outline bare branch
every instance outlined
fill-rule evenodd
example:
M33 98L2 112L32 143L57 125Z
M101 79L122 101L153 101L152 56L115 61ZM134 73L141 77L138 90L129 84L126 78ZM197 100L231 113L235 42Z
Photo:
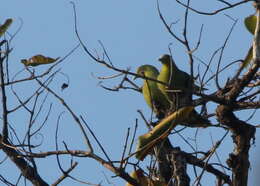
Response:
M68 175L78 164L77 162L74 162L72 166L66 171L64 173L59 179L52 184L52 186L55 186L59 184L65 179L66 179Z
M195 9L190 7L183 3L179 0L176 0L176 2L183 6L183 7L188 8L192 11L199 14L206 15L214 15L226 10L237 7L242 4L244 4L248 2L252 1L254 0L244 0L237 3L235 3L231 5L231 4L223 8L216 10L212 12L207 12L199 11Z

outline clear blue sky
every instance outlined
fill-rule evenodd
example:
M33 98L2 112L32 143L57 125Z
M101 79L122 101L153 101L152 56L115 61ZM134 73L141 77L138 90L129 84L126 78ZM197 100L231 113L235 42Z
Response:
M160 68L157 60L160 55L166 53L170 42L174 57L179 67L189 73L188 59L185 49L168 34L159 18L156 8L156 1L145 0L119 1L114 0L106 1L97 0L93 1L78 1L73 1L76 5L79 33L82 39L91 51L103 51L97 41L99 40L103 42L111 59L116 66L125 69L130 66L133 72L141 64L152 64ZM99 81L95 76L111 76L114 72L96 63L80 48L60 65L61 71L70 77L70 86L62 92L59 87L67 80L60 73L51 86L60 96L64 98L73 110L79 115L83 115L113 160L120 159L127 127L133 127L137 117L140 122L139 135L146 131L137 109L141 109L148 118L150 111L145 104L142 95L125 89L118 92L110 92L103 89L98 85ZM36 54L41 54L53 57L65 56L78 42L74 32L73 8L69 1L62 0L56 1L47 0L43 1L18 1L10 0L1 2L0 13L0 20L1 24L7 18L14 18L14 23L8 32L14 33L21 24L21 19L23 24L21 30L10 44L13 49L10 58L10 72L11 76L24 68L19 59L28 58ZM205 62L208 62L213 52L222 45L230 29L232 22L225 14L239 20L231 37L224 55L223 66L230 62L244 57L250 45L252 38L243 25L243 18L254 12L249 3L231 11L222 12L214 16L205 16L190 14L190 21L188 35L192 45L196 46L201 24L205 24L200 47L194 54ZM93 160L72 158L81 164L71 173L74 177L93 183L107 185L106 178L115 185L125 185L121 178L111 178L112 174ZM44 142L38 151L55 150L54 134L58 115L65 110L56 99L49 95L49 100L46 105L53 103L53 110L47 123L42 132L45 137L38 136L32 140L37 144ZM60 124L59 141L65 141L70 149L86 149L80 131L70 115L66 112L63 116ZM173 1L166 0L160 3L162 12L169 23L178 21L174 30L180 37L182 32L184 9ZM55 157L38 160L40 175L51 184L62 174L58 169ZM211 134L215 142L224 135L224 130L208 129L199 129L199 148L205 150L211 147ZM12 115L11 123L18 131L22 137L27 126L29 113L20 112L16 115ZM0 174L9 176L14 183L19 176L14 165L7 161L1 167ZM202 10L211 11L216 7L221 7L220 3L192 1L193 6ZM14 87L21 97L31 95L34 83L30 85L26 83ZM224 162L232 148L229 135L218 152ZM193 151L177 136L171 136L174 145L179 147L189 152ZM226 78L238 67L234 66L233 70L225 71L221 77L221 85L225 83ZM104 85L112 87L119 83L120 79L103 81ZM256 153L259 148L257 143L251 149L250 157L255 162ZM182 134L192 138L195 133L195 129L186 129ZM214 178L206 175L203 184L214 185ZM12 95L8 103L11 108L18 104L17 100ZM64 170L68 168L70 163L70 157L63 157ZM253 163L250 175L250 186L254 183L252 178L254 177L255 163ZM70 179L66 179L61 185L79 185ZM215 89L215 85L213 81L207 87L212 93ZM36 73L41 72L48 67L43 66L36 69ZM244 120L251 112L240 114ZM251 123L256 124L260 119L258 115ZM41 120L48 111L43 110ZM214 105L210 105L210 110L214 112ZM0 153L1 160L5 155ZM97 150L97 154L101 154L101 150ZM215 70L214 64L211 70ZM260 137L258 131L256 137ZM127 168L131 171L132 167ZM22 73L19 78L23 77Z

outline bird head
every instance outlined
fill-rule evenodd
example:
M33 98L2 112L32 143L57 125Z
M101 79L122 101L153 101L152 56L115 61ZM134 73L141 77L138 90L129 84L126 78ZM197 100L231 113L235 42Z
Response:
M168 54L164 54L162 55L158 58L158 62L159 61L164 64L166 63L170 63L168 62L172 60L172 59L170 55Z
M165 54L161 56L157 59L162 63L162 64L168 67L170 67L174 69L178 69L178 68L173 59L171 55L167 54Z
M157 68L151 65L143 65L139 67L138 68L136 72L138 75L143 76L150 77L155 75L156 78L159 73L157 69L155 69ZM140 78L136 76L135 75L134 79Z

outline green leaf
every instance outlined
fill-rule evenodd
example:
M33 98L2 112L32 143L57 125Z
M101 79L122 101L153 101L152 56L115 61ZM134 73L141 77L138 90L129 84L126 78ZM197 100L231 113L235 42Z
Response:
M4 34L10 26L12 23L12 19L8 19L4 22L5 23L1 25L0 28L0 38L3 34L4 36Z
M257 16L253 15L249 15L251 16L246 17L244 21L245 26L250 33L254 35L255 30L256 28ZM243 68L247 67L250 63L253 57L253 47L251 46L247 53L247 54L242 64L242 68Z
M22 59L21 62L22 63L26 66L36 66L44 64L48 64L56 62L59 58L60 57L56 58L46 57L42 55L36 55L34 56L27 60L28 59Z
M254 35L254 34L256 27L257 17L255 15L251 15L247 17L246 17L244 21L244 23L247 29L250 33Z

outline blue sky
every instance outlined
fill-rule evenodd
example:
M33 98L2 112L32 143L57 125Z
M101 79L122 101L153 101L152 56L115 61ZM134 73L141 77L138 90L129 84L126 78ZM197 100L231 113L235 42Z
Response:
M170 43L174 58L180 68L189 73L188 59L185 48L169 35L160 20L156 8L156 1L143 0L121 1L116 0L104 1L99 0L91 1L75 0L78 19L78 28L81 38L92 52L103 52L97 40L102 41L114 65L123 69L130 67L131 71L135 71L137 67L143 64L152 64L160 68L160 64L156 61L160 55L168 52L168 47ZM122 90L118 92L110 92L101 88L97 76L109 76L116 73L96 63L79 48L59 66L65 74L69 76L70 81L69 88L61 92L60 87L66 80L62 74L58 74L51 86L70 106L79 115L83 115L113 160L120 160L127 128L134 126L136 117L140 123L138 134L143 134L146 130L137 110L141 109L148 119L151 110L146 106L141 94L128 90ZM0 9L1 13L0 18L1 24L7 18L13 18L14 22L9 32L14 33L23 22L22 28L10 45L13 49L10 58L10 73L11 77L24 67L19 59L28 58L36 54L41 54L53 57L65 56L68 52L78 44L74 29L73 10L70 1L61 0L57 1L46 0L42 1L27 0L26 2L10 0L2 2ZM190 14L189 18L188 37L194 47L198 39L201 24L205 24L200 47L193 55L208 63L213 52L222 45L233 23L225 14L229 15L238 21L224 54L222 65L244 57L251 43L252 36L246 31L243 25L243 19L254 12L250 3L232 10L223 12L213 16L206 16ZM81 164L71 174L76 177L88 182L108 184L104 175L115 185L122 185L126 182L119 178L111 178L112 174L93 160L73 158ZM53 109L49 119L42 132L43 138L39 136L32 140L37 144L44 142L38 151L55 150L54 134L58 115L66 109L49 94L49 99L45 106L53 103ZM60 147L62 147L62 141L66 142L71 149L86 149L79 129L69 114L65 113L61 119L59 135ZM168 23L177 22L174 26L174 30L180 37L183 31L184 9L173 1L166 1L160 2L161 10ZM54 157L38 160L39 171L43 178L51 184L61 175ZM220 139L224 133L224 130L208 129L199 129L199 147L205 150L212 146L211 135L214 141ZM12 115L11 121L23 137L28 119L28 113L21 111ZM15 90L22 96L29 96L38 85L34 83L26 83L15 86ZM15 182L19 175L12 172L17 169L7 160L0 171L1 175L11 175L11 181ZM218 3L195 1L191 5L202 10L210 11L222 6ZM224 162L228 154L232 149L229 134L219 152ZM174 146L179 146L184 150L191 152L190 148L177 135L171 137ZM239 67L235 66L221 75L221 86L225 83L226 79ZM120 82L120 78L112 80L103 80L103 85L114 87ZM190 138L194 137L195 129L187 129L182 133ZM17 100L10 93L9 105L11 108L18 104ZM255 161L258 142L252 147L250 157ZM71 157L63 157L63 164L65 169L69 167ZM79 185L70 179L66 179L62 185ZM213 81L207 87L211 93L216 89ZM253 164L249 177L252 184L255 169ZM202 182L213 185L214 181L212 176ZM46 70L46 65L36 69L36 73ZM239 114L245 120L251 112ZM256 124L260 117L256 115L251 123ZM41 118L35 123L40 122L48 110L43 110ZM213 113L215 106L211 104L209 110ZM25 77L25 72L17 77ZM97 150L97 154L101 154L101 150ZM142 85L140 79L137 84ZM215 70L214 64L211 70ZM260 137L258 131L256 137ZM196 65L200 64L196 60ZM131 171L132 167L127 168Z

